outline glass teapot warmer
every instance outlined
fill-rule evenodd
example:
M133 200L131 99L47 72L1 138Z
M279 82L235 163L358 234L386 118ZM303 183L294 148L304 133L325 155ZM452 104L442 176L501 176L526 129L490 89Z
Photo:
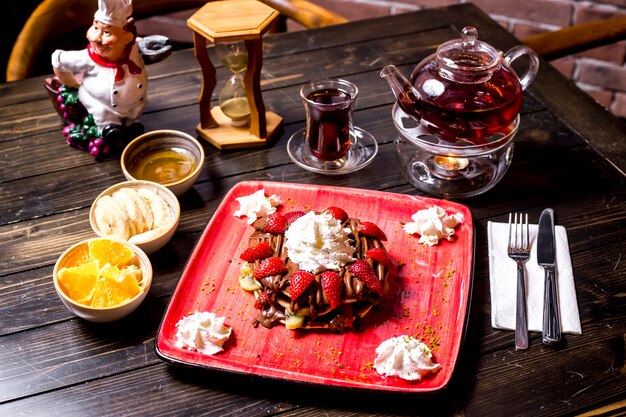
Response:
M481 145L475 145L465 139L453 141L447 140L429 130L422 124L417 123L396 104L392 111L393 121L398 134L394 142L398 155L401 171L406 179L416 188L429 194L447 198L463 198L482 194L495 186L504 175L511 163L513 155L513 139L518 129L520 121L519 114L512 124L485 139Z

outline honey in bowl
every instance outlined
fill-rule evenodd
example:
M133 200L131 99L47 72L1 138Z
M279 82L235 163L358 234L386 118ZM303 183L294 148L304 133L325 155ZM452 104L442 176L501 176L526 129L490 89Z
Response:
M192 173L196 169L196 164L193 155L190 151L180 148L167 148L165 149L147 149L141 152L131 163L128 170L133 177L166 185L172 184L183 179Z

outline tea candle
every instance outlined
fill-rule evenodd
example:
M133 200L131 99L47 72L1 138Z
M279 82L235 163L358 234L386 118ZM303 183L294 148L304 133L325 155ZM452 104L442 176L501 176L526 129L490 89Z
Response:
M445 156L435 156L433 160L436 165L440 168L450 171L456 171L464 169L468 166L469 162L468 158L460 158Z

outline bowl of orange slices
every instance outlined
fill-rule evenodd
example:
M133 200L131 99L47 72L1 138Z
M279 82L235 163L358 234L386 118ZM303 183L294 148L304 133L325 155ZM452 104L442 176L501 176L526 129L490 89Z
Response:
M135 310L145 299L152 282L152 267L148 257L140 248L130 242L113 238L93 238L75 244L69 248L58 258L53 271L53 280L55 289L63 304L77 316L92 322L110 322L123 318Z

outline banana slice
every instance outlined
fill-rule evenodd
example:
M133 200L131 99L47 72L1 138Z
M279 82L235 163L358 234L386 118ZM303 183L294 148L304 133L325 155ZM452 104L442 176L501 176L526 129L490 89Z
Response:
M152 240L157 237L163 234L167 230L167 226L154 229L150 230L137 235L132 236L129 238L129 242L137 244L144 243L144 242Z
M138 191L140 196L144 199L151 209L153 217L153 229L165 226L171 222L172 216L170 208L165 200L153 191L146 188L140 188Z
M144 225L142 232L144 232L152 230L154 226L153 223L153 217L152 210L149 204L141 197L139 193L136 189L132 189L134 196L134 200L135 204L143 219Z
M134 191L128 188L122 188L112 194L113 198L120 208L127 216L127 223L129 230L130 236L132 236L143 232L144 228L144 222L143 217L136 205L134 200L138 197Z
M119 207L115 201L111 196L106 195L99 199L94 211L95 222L98 228L101 233L106 236L111 236L126 240L130 237L130 233L128 225L128 219L126 215Z
M96 225L103 236L112 236L127 240L138 240L143 241L161 233L163 228L171 224L173 219L171 210L167 202L154 191L148 188L139 188L123 187L112 194L101 197L96 204L94 215ZM134 239L130 239L134 236L138 236Z

